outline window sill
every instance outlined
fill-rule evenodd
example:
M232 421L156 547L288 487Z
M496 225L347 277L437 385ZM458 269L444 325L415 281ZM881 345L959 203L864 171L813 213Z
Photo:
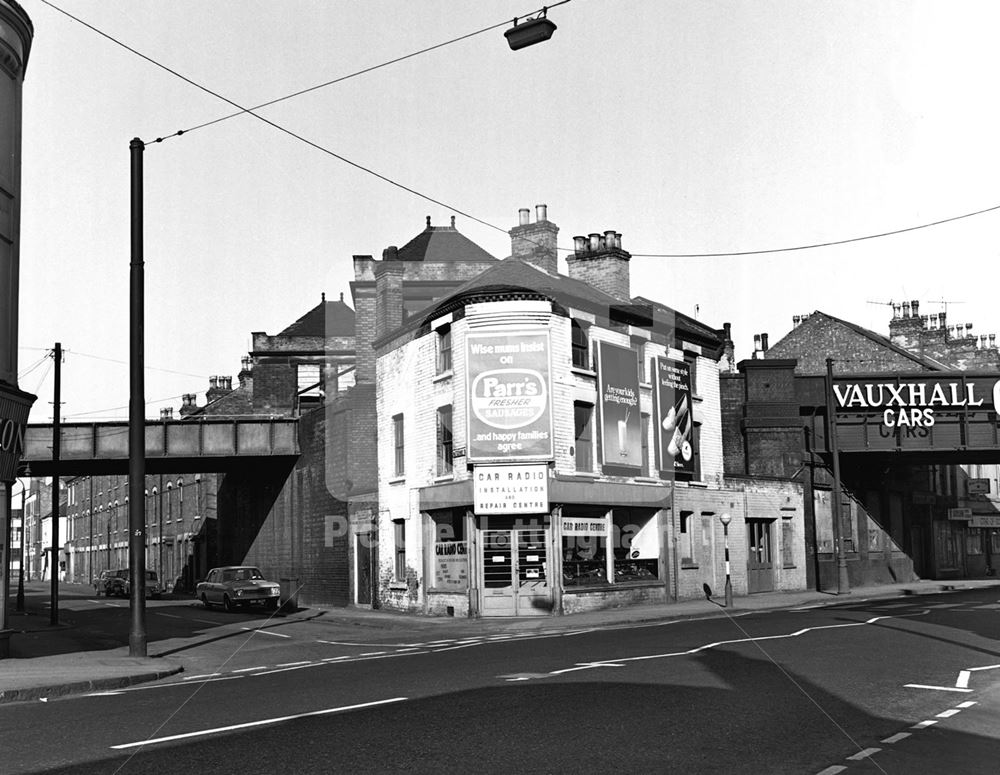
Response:
M563 584L563 594L590 593L639 588L656 587L662 587L664 583L661 579L652 579L654 580L630 581L613 583L607 582L597 584L579 585L569 585Z
M437 475L433 480L434 483L439 483L451 481L454 479L454 473L452 473Z
M405 483L405 476L398 476L389 479L387 484L394 485Z
M600 478L600 474L596 472L581 471L577 471L570 475L570 476L588 479L596 479Z
M588 369L583 368L576 366L571 366L571 372L578 375L596 379L597 375L595 371Z
M652 387L652 383L648 381L640 381L639 384L640 389L651 389Z
M404 591L408 589L408 584L404 581L391 581L388 586L390 590L397 591Z
M782 570L794 569L798 567L793 564L786 564L782 566Z
M449 370L437 374L432 378L432 382L435 383L445 381L453 377L453 370L449 369Z
M691 562L686 562L682 560L681 569L684 570L695 570L699 569L699 565Z

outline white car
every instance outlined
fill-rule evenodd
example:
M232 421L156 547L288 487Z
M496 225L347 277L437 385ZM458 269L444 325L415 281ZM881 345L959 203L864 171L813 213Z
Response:
M258 568L251 566L226 566L212 569L204 581L197 584L196 593L198 598L207 609L215 604L220 604L229 612L238 607L259 603L269 610L276 610L279 603L280 584L266 580Z

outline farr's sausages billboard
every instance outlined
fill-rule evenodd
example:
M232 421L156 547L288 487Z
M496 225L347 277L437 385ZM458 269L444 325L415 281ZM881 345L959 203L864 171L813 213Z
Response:
M658 460L661 471L686 480L694 476L695 441L693 431L694 427L691 397L690 370L687 363L664 358L656 358L656 382L655 386Z
M467 458L470 462L503 461L551 460L554 454L553 443L550 375L550 338L547 330L520 330L499 332L470 332L466 338L468 407L468 423Z

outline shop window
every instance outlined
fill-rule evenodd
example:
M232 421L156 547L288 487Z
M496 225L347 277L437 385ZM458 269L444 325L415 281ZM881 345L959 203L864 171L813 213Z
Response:
M694 557L694 546L695 544L693 535L694 531L695 523L693 519L694 511L680 511L680 541L681 561L682 565L689 566L695 566Z
M438 408L437 413L437 474L441 476L451 474L453 470L453 446L452 423L452 409L450 405Z
M990 539L991 555L996 559L1000 554L1000 530L994 529L990 531Z
M397 414L392 417L393 429L394 451L394 460L393 471L395 477L403 476L405 472L403 414Z
M589 344L589 333L587 324L575 319L571 319L571 342L572 366L581 369L590 369Z
M659 577L660 542L655 509L626 508L613 508L612 517L612 543L614 556L613 569L615 583L635 581L653 580Z
M461 509L448 509L430 512L432 524L434 553L433 562L433 587L440 590L461 592L468 589L469 575L468 548L465 532L465 512Z
M436 370L439 375L452 370L452 346L451 325L442 325L437 330L437 347Z
M575 425L575 459L577 471L592 472L594 468L593 451L593 416L594 408L592 404L574 403Z
M970 556L983 554L983 548L982 531L978 529L968 529L966 533L966 554Z
M405 523L402 519L393 521L394 535L394 577L396 581L404 581L406 576L405 529Z
M607 572L608 523L606 512L598 509L574 508L564 507L562 518L563 532L562 541L563 563L563 582L565 587L582 586L608 583Z
M649 476L650 471L649 448L649 436L650 414L640 414L641 426L641 476Z

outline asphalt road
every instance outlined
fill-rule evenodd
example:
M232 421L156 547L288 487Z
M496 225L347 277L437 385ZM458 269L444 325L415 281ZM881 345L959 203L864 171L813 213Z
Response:
M157 633L155 650L186 661L182 676L103 695L0 707L2 772L128 773L221 772L443 772L910 773L995 773L1000 771L1000 602L995 588L915 598L721 618L569 632L487 634L477 621L444 628L415 620L410 627L361 627L335 618L268 620L263 615L227 614L180 602L150 607L149 630ZM203 634L192 647L190 633Z

